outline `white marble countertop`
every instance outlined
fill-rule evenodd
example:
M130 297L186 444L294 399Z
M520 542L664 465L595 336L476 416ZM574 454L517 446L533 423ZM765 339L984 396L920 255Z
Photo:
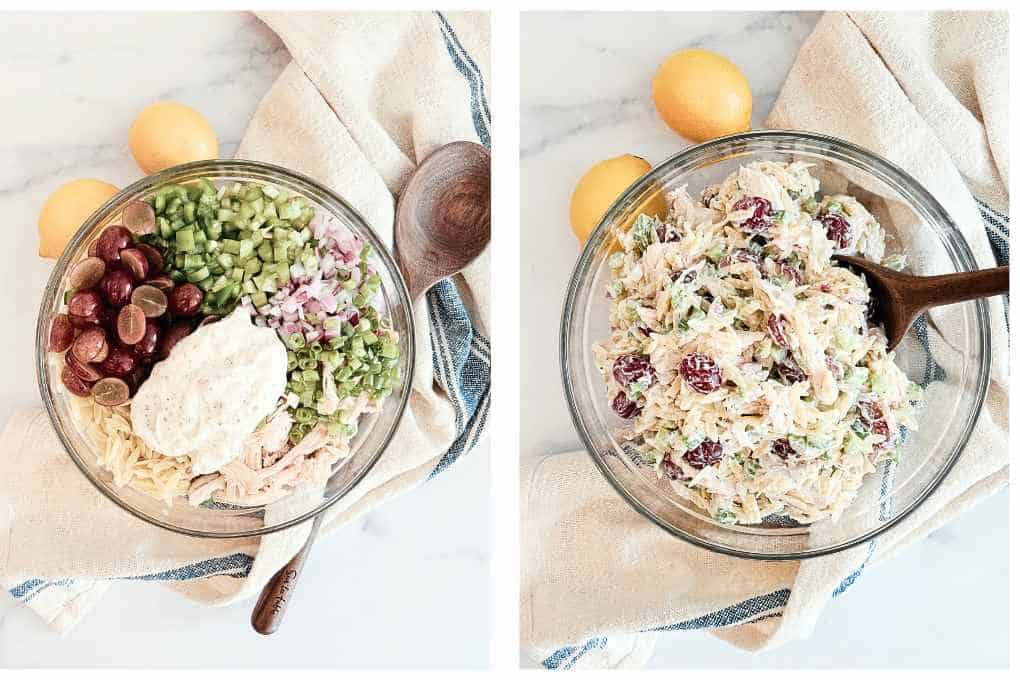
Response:
M661 58L678 48L698 46L722 52L746 73L754 93L753 126L762 125L800 45L819 17L814 13L530 14L521 19L521 291L523 330L521 338L521 383L522 457L580 449L561 391L557 353L560 301L579 249L569 228L567 206L575 181L594 163L626 152L641 156L654 165L689 145L660 121L650 99L650 81ZM651 667L819 668L824 667L1005 667L1008 661L1008 504L1005 492L988 501L886 565L870 570L825 612L813 638L765 654L749 656L704 633L678 633L661 636Z
M221 609L204 608L158 586L118 583L77 628L62 638L48 631L34 615L0 592L0 666L299 667L482 667L488 657L488 446L481 447L440 477L316 545L282 629L272 638L262 638L249 629L250 602ZM0 214L4 215L5 248L0 251L0 315L6 332L0 367L5 386L0 395L0 424L18 407L40 404L33 368L35 314L52 261L37 258L36 220L45 196L66 180L90 176L124 186L142 176L127 148L127 129L138 111L153 100L171 98L202 110L220 136L222 156L231 156L257 103L290 58L276 37L251 15L233 13L110 15L6 14L0 24L0 67L9 99L0 110Z

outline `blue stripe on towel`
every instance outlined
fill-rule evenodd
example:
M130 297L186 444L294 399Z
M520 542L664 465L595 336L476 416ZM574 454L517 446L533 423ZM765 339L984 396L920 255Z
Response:
M998 266L1009 266L1009 217L997 211L978 199L975 199L977 203L984 223L984 227L996 261ZM1007 332L1009 329L1009 294L1002 296Z
M185 581L212 576L228 576L238 578L247 577L254 563L254 558L244 553L236 553L228 556L209 559L177 568L151 574L136 576L124 577L120 580L158 581Z
M433 347L433 368L436 381L448 396L454 407L458 436L430 474L430 479L447 468L477 443L487 422L491 365L488 340L475 327L454 283L446 278L431 289L427 295L431 338Z
M470 105L474 127L480 143L488 149L491 145L489 126L490 113L485 93L484 81L481 73L474 61L463 47L452 27L442 13L437 11L436 15L440 23L440 29L444 39L448 53L455 67L467 81L471 96Z
M16 598L20 603L24 604L29 602L41 593L52 587L70 585L74 582L72 579L63 579L52 581L44 581L36 579L37 585L23 594L20 598Z
M643 633L682 630L699 630L720 628L757 622L781 614L774 611L785 606L791 593L790 589L781 589L765 595L756 596L739 603L711 613L665 626L639 631ZM547 669L568 669L575 665L582 656L596 648L604 649L608 641L606 637L597 636L587 640L583 645L569 645L556 650L541 663Z
M542 665L546 668L552 670L558 668L558 666L573 655L577 651L578 647L576 646L567 646L557 650L542 662Z
M29 579L9 589L9 592L12 597L17 600L24 597L34 590L46 583L43 579Z
M940 382L945 380L946 375L945 371L936 361L931 351L928 330L929 325L926 316L921 316L914 323L912 329L917 340L925 352L925 367L923 376L918 381L920 388L926 388L933 382Z
M606 637L591 638L565 665L563 670L569 670L588 652L594 649L604 649L608 643L608 638Z
M114 578L109 580L146 581L185 581L214 576L224 576L234 578L245 578L250 572L255 559L251 556L243 553L236 553L228 556L209 559L177 568L151 574ZM68 586L74 583L74 579L63 579L48 581L41 579L31 579L9 589L10 596L22 603L27 603L42 591L55 586Z
M641 632L684 630L692 630L727 627L747 623L749 619L778 608L784 607L788 601L791 591L787 587L765 595L756 596L725 608L699 617L652 629Z

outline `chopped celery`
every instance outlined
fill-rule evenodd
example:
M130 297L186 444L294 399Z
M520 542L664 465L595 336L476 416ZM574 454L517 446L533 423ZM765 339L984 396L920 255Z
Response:
M217 292L223 289L228 285L229 281L225 275L219 275L215 280L211 288L211 292Z
M178 251L187 253L195 250L195 235L193 230L189 229L180 229L175 235L175 246Z
M253 258L246 261L243 268L246 273L251 274L256 274L260 272L263 266L262 261L256 258Z
M270 242L264 240L259 246L256 252L259 258L265 262L270 262L274 261L274 255L273 248Z
M210 273L207 267L204 267L188 273L186 277L189 282L196 283L201 282L210 277Z
M177 265L186 271L192 271L204 266L205 262L204 258L199 254L185 253Z

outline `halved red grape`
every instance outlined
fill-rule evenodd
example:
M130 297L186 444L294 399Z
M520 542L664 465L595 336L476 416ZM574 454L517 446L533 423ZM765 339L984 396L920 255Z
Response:
M696 280L698 273L695 269L691 268L692 269L682 270L671 273L670 277L672 281L676 281L682 279L683 283L691 283Z
M145 331L141 340L134 345L134 351L143 361L148 362L152 360L156 354L160 337L162 330L158 322L152 318L147 318L145 324Z
M641 407L635 402L629 399L624 391L620 391L613 400L612 405L613 410L622 418L629 419L636 417L641 411Z
M86 252L89 257L96 257L98 249L98 239L97 239L90 242Z
M90 385L103 377L102 373L96 367L91 364L81 362L75 358L74 353L69 351L64 354L66 367L72 370L81 379Z
M136 280L144 280L148 274L149 270L149 264L147 259L143 253L137 248L127 248L120 252L121 261Z
M671 452L667 452L662 461L662 469L665 475L670 479L676 481L682 480L685 476L681 468L673 461Z
M743 231L753 233L759 233L768 229L772 222L766 218L772 211L772 207L770 201L762 197L752 196L745 196L736 202L733 206L733 210L737 211L752 210L752 215L738 224Z
M737 262L744 262L754 264L760 270L762 266L762 260L761 256L747 249L741 248L733 251L720 260L719 264L720 268L726 268Z
M843 380L845 376L845 371L842 365L838 363L830 357L826 356L826 365L836 380Z
M133 242L131 232L122 226L118 225L113 225L106 228L102 233L97 241L96 255L109 264L120 262L121 252Z
M143 201L132 201L123 208L122 215L122 220L126 228L133 233L141 235L153 233L155 226L155 213L153 207Z
M91 393L97 404L110 407L119 405L125 403L128 399L130 395L130 389L127 383L122 379L115 377L107 377L97 382L92 388Z
M820 221L826 229L827 238L835 243L838 249L844 249L850 246L850 227L848 222L841 215L834 213L828 213L820 218Z
M671 225L667 230L667 225L660 223L656 228L656 232L660 243L669 243L676 242L681 240L680 236Z
M168 294L168 306L171 312L176 316L190 316L196 313L200 308L204 298L202 291L199 287L194 284L189 282L176 287Z
M768 318L766 324L768 332L771 337L778 346L786 349L790 348L790 342L786 333L786 320L780 315L771 313Z
M167 358L175 345L181 340L192 332L191 326L185 322L181 321L174 324L163 333L159 343L159 357L163 359Z
M890 431L889 426L880 406L872 401L860 401L859 406L862 419L868 426L871 432L874 434L882 436L885 440L878 446L882 446L890 441Z
M647 377L649 385L655 383L656 375L647 355L634 353L619 356L614 363L612 373L616 381L623 387L627 387L632 383Z
M683 456L684 460L694 468L699 469L716 464L722 459L722 446L718 441L706 440L696 447L687 451Z
M82 330L91 326L95 326L103 324L108 320L108 314L105 307L99 307L97 312L89 316L80 316L72 314L68 314L69 321L74 328Z
M802 275L798 269L787 261L782 261L777 264L777 272L779 276L793 282L797 285L801 285L803 283L803 279Z
M118 268L107 271L99 285L100 290L108 303L115 307L120 307L128 303L134 287L134 280L132 275L123 269Z
M787 438L783 438L774 440L771 449L772 453L785 461L790 456L796 453L792 446Z
M129 345L133 345L139 342L145 334L146 322L146 317L141 307L134 304L127 304L122 308L118 314L116 323L117 335L122 342Z
M69 348L75 339L75 331L67 314L60 313L52 316L49 334L49 350L53 352L63 352Z
M129 350L122 347L115 347L110 350L109 354L104 361L99 364L98 368L104 375L125 378L131 375L138 368L138 361L134 353Z
M168 300L166 294L157 287L150 285L141 285L132 292L131 299L132 304L136 305L141 308L146 317L153 318L161 316L166 312L168 305Z
M68 314L74 316L86 318L95 317L102 307L102 300L99 294L93 289L84 289L73 294L68 303Z
M86 397L90 395L90 388L88 384L83 381L80 377L69 368L65 366L61 374L61 380L65 387L73 394L80 397Z
M73 290L79 290L92 288L101 280L106 270L106 265L99 257L88 257L75 264L70 270L68 276L68 285Z
M97 325L84 330L75 340L71 347L71 351L77 360L84 364L103 361L108 356L109 348L105 330Z
M709 356L699 353L690 353L681 358L679 370L686 383L694 390L702 394L707 394L713 392L721 386L721 374L718 364Z
M133 246L144 254L148 262L150 272L159 272L163 271L165 264L165 260L161 252L155 247L145 243L137 243Z
M145 282L146 284L157 288L161 290L165 293L169 293L173 289L175 285L172 279L167 275L160 275L151 278Z
M783 360L775 364L775 370L783 384L788 385L807 380L806 374L792 357L788 356Z

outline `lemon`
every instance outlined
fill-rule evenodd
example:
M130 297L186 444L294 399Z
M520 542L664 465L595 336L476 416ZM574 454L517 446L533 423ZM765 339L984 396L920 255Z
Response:
M660 65L652 84L653 99L658 113L671 128L684 137L699 142L749 129L752 110L752 94L746 77L734 64L721 55L702 49L684 49L672 54Z
M614 201L635 181L651 169L651 165L643 159L632 155L623 155L597 163L581 177L574 189L570 203L570 222L573 230L579 241L583 245ZM639 209L647 214L664 216L665 203L661 193L654 193ZM627 220L627 224L637 218L636 212Z
M113 185L96 179L82 179L69 182L61 186L48 197L41 210L38 223L40 241L39 248L39 256L49 258L57 258L62 254L67 244L82 224L103 204L115 195L119 190Z
M137 117L130 128L128 138L130 150L139 166L147 174L152 174L173 166L194 161L217 158L219 153L217 137L207 119L198 111L177 102L165 101L155 103L144 109Z

